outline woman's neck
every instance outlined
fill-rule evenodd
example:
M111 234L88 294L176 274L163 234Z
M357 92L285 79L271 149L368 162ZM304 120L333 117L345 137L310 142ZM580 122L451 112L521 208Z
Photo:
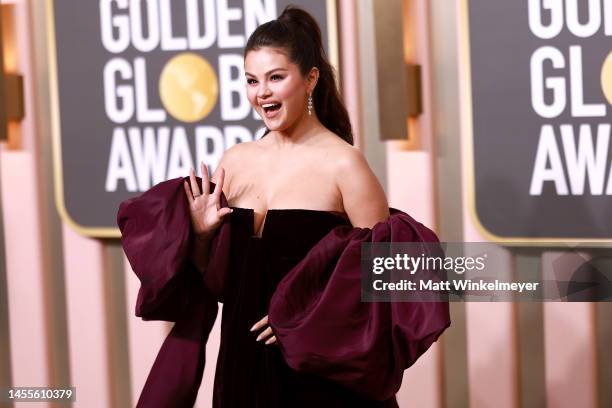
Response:
M279 148L279 149L296 147L307 144L324 129L324 127L319 120L316 115L303 115L294 125L281 131L274 131L270 132L269 136L272 136L270 141L273 146Z

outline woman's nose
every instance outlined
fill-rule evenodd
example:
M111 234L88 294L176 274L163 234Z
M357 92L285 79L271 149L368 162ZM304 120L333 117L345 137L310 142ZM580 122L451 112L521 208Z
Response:
M272 93L271 92L269 88L266 83L261 83L261 85L259 87L257 95L259 98L263 98L268 96Z

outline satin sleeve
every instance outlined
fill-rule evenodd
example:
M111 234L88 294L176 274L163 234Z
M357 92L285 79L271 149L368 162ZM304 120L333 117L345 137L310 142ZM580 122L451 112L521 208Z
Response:
M145 320L160 320L176 322L186 310L196 297L206 295L222 302L224 282L229 258L230 230L229 221L224 220L211 242L209 261L203 276L191 262L190 253L193 242L193 236L187 199L182 183L186 178L177 178L159 183L141 195L127 200L121 203L117 215L117 223L121 232L121 240L124 251L133 270L139 279L141 284L138 294L135 310L135 314ZM226 198L222 196L222 208L227 206ZM214 183L210 183L210 191L214 190ZM202 178L197 178L200 188Z
M285 361L293 370L322 377L340 384L367 398L382 401L391 398L400 388L404 370L412 365L432 344L450 324L449 302L361 302L361 244L371 242L438 242L436 234L401 211L391 209L391 215L387 221L378 224L371 229L344 226L335 228L312 248L303 260L281 281L272 297L269 309L269 323L273 330Z

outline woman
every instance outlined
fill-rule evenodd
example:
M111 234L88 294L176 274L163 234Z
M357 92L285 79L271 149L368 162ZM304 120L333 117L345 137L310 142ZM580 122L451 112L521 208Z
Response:
M287 8L277 20L260 26L251 36L245 48L245 68L247 96L251 104L263 119L267 130L266 135L256 142L237 144L226 152L212 180L218 180L230 206L254 209L254 231L260 237L268 209L300 208L326 212L344 213L354 227L371 227L389 217L388 204L383 190L361 153L352 147L352 133L348 115L336 88L332 67L325 56L318 25L310 15L301 9ZM185 180L184 185L187 197L191 203L191 220L200 245L195 248L194 256L201 256L195 263L203 269L205 252L210 239L229 210L220 208L219 195L202 194L196 182L195 173L192 168L190 178L191 188ZM268 328L262 332L262 339L275 340ZM207 185L207 167L201 162L201 172ZM265 322L265 318L254 327L258 330Z
M376 236L385 240L438 240L432 232L394 208L391 215L384 192L360 152L353 148L350 122L335 85L333 70L324 53L320 30L313 17L299 8L287 7L278 19L256 28L245 48L246 89L250 102L263 119L268 132L259 140L234 146L225 153L213 178L217 184L209 185L207 167L201 162L202 180L197 180L194 169L183 183L184 200L177 198L177 180L161 183L142 196L123 203L118 216L125 252L142 283L136 314L147 320L160 319L178 322L160 352L140 398L139 406L192 406L203 371L202 349L216 315L216 301L223 302L221 341L214 386L214 407L296 407L325 406L397 407L394 394L400 386L403 370L414 362L449 324L447 304L411 307L359 302L359 257L353 250ZM190 347L185 339L200 341ZM187 250L191 262L183 262ZM154 214L152 208L165 208Z

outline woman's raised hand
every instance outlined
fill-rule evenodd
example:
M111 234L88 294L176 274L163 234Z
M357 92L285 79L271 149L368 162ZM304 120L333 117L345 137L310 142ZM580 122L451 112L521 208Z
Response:
M221 208L221 196L224 180L225 173L223 167L218 170L218 179L213 192L209 193L209 179L207 166L202 162L200 164L202 176L202 190L201 192L196 179L195 170L192 168L190 172L190 186L184 180L184 188L189 202L191 221L196 237L200 239L211 239L225 216L233 211L229 207Z

